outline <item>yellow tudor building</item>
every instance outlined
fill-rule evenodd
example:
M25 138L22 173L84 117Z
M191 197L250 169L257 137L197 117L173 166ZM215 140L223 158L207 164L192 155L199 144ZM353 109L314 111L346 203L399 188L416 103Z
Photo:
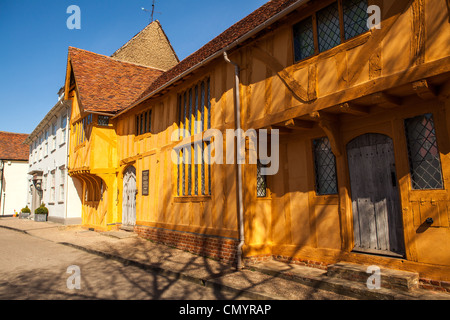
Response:
M122 225L130 226L143 237L240 265L242 256L248 262L271 258L322 268L340 261L376 265L418 272L421 278L450 281L450 217L449 213L450 145L450 37L448 1L442 0L310 0L273 0L227 30L187 58L163 72L147 67L140 78L120 71L122 85L116 87L115 72L98 62L119 63L115 58L101 57L74 49L70 49L66 88L73 102L70 172L84 182L83 222L86 226L103 230ZM274 136L279 131L279 169L275 175L261 176L262 164L178 164L172 162L172 151L179 146L192 150L191 159L210 144L203 134L210 128L224 131L241 127L244 131L266 129ZM368 8L371 4L381 8L381 28L367 29ZM137 90L131 96L117 90L123 86ZM92 78L96 70L109 70L97 78ZM80 71L92 63L92 74ZM246 140L246 152L254 147ZM109 117L107 126L102 125L105 116Z
M86 227L105 231L117 227L117 223L122 221L121 216L118 181L118 169L116 124L109 119L118 111L129 105L145 88L168 68L179 61L166 37L158 21L154 21L110 57L75 48L69 47L65 88L66 100L72 100L69 160L69 174L82 182L78 193L82 201L82 224ZM141 48L147 49L141 54Z

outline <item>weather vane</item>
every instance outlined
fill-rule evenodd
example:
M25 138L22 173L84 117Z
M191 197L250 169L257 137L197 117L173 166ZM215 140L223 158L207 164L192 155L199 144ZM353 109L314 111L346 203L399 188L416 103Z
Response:
M157 13L161 14L161 12L155 12L155 4L156 0L153 0L152 6L152 10L151 11L146 9L143 7L141 8L142 10L147 12L151 12L151 22L155 21L154 20L154 14Z

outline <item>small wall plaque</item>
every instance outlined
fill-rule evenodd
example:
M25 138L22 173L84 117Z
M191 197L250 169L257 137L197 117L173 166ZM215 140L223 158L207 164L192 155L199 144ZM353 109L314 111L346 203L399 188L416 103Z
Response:
M146 170L142 172L142 195L144 196L148 196L149 194L149 170Z

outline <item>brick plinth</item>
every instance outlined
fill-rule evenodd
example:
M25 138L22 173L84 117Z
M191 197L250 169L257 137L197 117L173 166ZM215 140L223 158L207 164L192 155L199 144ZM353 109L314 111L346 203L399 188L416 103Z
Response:
M436 291L448 293L450 293L450 282L446 281L440 281L422 278L420 278L419 281L419 286L423 289L431 290Z
M202 256L218 260L225 263L232 264L236 264L236 256L237 246L239 242L236 240L205 235L170 230L143 226L136 226L134 231L141 237L145 239L186 251Z

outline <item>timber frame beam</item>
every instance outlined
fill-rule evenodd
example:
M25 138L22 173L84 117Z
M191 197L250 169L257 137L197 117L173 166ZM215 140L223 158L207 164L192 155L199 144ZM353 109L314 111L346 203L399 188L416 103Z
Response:
M359 116L368 115L370 112L370 107L366 106L357 105L349 102L339 105L338 106L339 112L347 114L357 115Z
M313 128L315 124L315 122L313 121L303 120L295 118L291 119L290 119L285 122L284 122L283 126L293 130L308 130Z

